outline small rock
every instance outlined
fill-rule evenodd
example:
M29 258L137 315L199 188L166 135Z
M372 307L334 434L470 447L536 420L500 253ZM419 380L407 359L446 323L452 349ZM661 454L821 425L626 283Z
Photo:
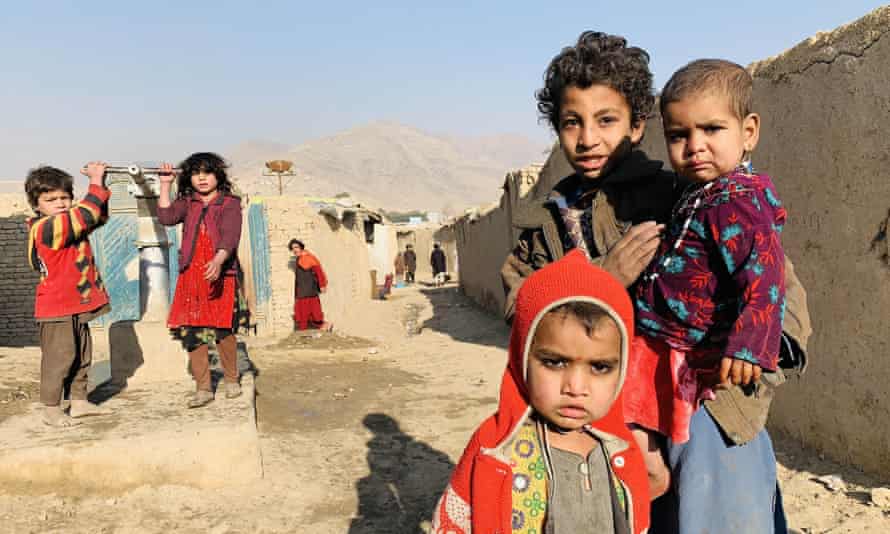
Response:
M105 505L112 506L117 504L117 499L115 498L110 498L105 501Z
M369 348L367 352L368 354L373 355L378 354L379 350L376 348Z
M832 474L830 475L825 475L816 479L816 481L820 482L828 489L833 492L842 491L846 491L846 485L842 478L837 475Z
M873 488L870 493L871 502L880 507L886 509L890 508L890 488L881 487L879 488Z

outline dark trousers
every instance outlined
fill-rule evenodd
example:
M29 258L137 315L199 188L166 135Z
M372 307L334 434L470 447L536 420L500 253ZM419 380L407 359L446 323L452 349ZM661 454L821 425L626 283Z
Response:
M39 323L40 344L42 353L41 362L40 394L41 402L47 406L58 406L67 391L71 400L87 400L88 373L92 356L92 342L88 323L84 316L73 315L62 319Z
M406 283L413 283L415 280L415 275L414 271L406 271L405 275L405 279Z

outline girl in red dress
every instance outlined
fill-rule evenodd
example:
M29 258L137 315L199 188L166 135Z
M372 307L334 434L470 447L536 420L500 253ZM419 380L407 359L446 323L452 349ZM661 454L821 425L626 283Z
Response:
M226 398L234 398L241 394L236 358L235 315L236 283L239 267L236 253L240 239L242 219L240 198L231 195L231 186L226 173L226 162L214 153L195 153L179 165L178 192L175 202L170 200L170 190L174 177L174 169L169 163L161 166L158 220L169 227L183 222L181 246L179 252L179 275L168 319L168 327L174 330L188 352L191 371L196 383L196 392L187 405L191 408L204 406L213 400L207 342L214 337L224 372Z

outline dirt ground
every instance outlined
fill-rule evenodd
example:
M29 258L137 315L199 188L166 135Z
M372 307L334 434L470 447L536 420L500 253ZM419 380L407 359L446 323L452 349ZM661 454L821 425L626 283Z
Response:
M208 490L172 485L156 487L143 486L121 493L85 494L71 490L36 496L10 493L8 488L0 488L0 532L122 533L126 532L203 533L302 532L364 534L424 533L426 522L456 460L477 424L495 408L508 331L499 319L479 311L452 286L439 289L416 287L397 290L390 301L368 303L364 322L344 326L339 334L291 336L285 340L246 338L252 359L257 368L257 415L264 473L261 483ZM800 534L890 532L890 503L882 501L879 481L811 454L789 439L776 438L780 477L790 524ZM0 418L26 411L35 400L36 359L32 370L15 383L0 381ZM7 352L34 349L0 349L0 367Z

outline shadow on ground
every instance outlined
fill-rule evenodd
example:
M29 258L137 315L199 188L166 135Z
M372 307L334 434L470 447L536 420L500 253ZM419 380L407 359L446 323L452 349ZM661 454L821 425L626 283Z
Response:
M356 487L359 501L357 514L350 525L349 534L424 534L422 523L429 521L436 503L446 486L454 466L447 455L402 432L397 421L388 415L380 413L370 413L363 420L363 424L375 434L368 443L367 459L371 473L357 482Z
M445 287L420 289L421 293L428 299L433 310L433 316L421 324L421 329L430 329L447 335L457 341L506 348L509 340L509 327L501 318L490 313L476 305L473 300L462 294L456 285L446 285Z

